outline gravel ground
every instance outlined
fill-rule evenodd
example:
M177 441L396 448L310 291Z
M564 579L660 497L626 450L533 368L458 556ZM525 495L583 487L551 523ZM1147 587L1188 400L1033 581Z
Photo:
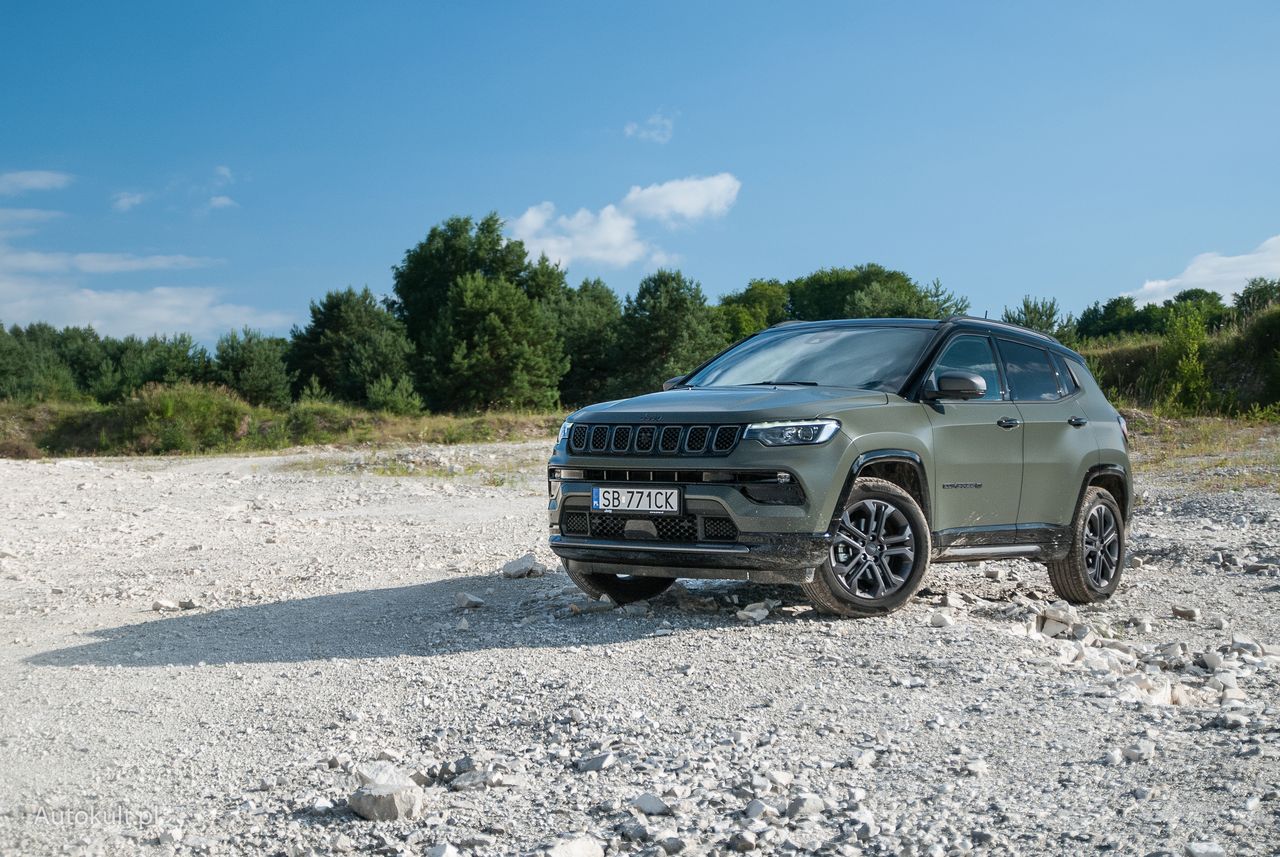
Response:
M0 853L420 854L817 852L827 854L1280 854L1280 498L1272 487L1206 494L1203 462L1139 481L1144 497L1131 532L1132 567L1117 597L1100 608L1054 608L1043 567L1023 562L935 566L917 600L889 619L833 622L812 614L796 589L727 582L678 585L653 603L617 610L579 597L545 546L545 443L420 448L379 454L324 451L265 457L0 462Z

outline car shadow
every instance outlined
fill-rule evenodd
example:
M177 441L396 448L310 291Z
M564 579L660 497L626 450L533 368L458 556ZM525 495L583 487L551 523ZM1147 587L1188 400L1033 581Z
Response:
M770 598L802 604L800 589L727 581L681 584L653 601L648 614L617 609L574 614L567 605L591 606L585 597L564 593L572 584L563 573L509 581L496 573L461 576L404 586L343 592L214 609L197 609L162 615L147 614L141 621L88 631L89 642L30 656L27 664L62 667L83 665L133 667L217 665L436 656L485 649L606 644L653 635L664 620L676 626L707 627L745 625L736 616L732 605ZM454 598L460 591L476 594L486 602L477 609L457 609Z

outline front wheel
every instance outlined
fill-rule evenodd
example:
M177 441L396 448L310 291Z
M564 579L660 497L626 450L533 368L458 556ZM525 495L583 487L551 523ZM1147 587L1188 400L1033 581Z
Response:
M1070 603L1081 604L1104 601L1114 593L1120 582L1126 546L1123 518L1118 504L1110 493L1102 488L1092 487L1085 492L1075 517L1071 550L1064 559L1047 563L1050 582L1057 595Z
M580 589L594 600L607 596L617 604L622 605L654 597L665 591L675 582L674 578L619 574L597 571L592 563L566 559L564 563L567 574Z
M803 585L806 593L821 612L851 617L868 617L884 615L901 607L919 588L928 566L931 546L927 522L917 502L906 490L886 480L867 478L856 482L836 526L827 561L816 570L812 581Z

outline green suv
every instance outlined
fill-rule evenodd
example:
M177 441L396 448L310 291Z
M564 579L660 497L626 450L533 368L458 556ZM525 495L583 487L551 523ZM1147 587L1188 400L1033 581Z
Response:
M1075 604L1107 599L1121 578L1132 497L1127 428L1077 354L1050 337L1018 327L964 316L946 320L886 319L783 323L738 343L658 392L582 408L565 421L549 464L550 545L580 589L622 603L655 596L678 578L727 578L800 584L823 612L858 617L889 613L912 597L932 563L1022 557L1045 562L1055 592Z

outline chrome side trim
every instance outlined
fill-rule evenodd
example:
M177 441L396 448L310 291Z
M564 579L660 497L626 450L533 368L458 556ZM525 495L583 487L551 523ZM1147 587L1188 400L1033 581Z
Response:
M641 540L620 541L578 538L570 538L552 535L549 544L557 546L629 551L716 554L746 554L751 551L747 546L738 544L717 545L704 543L676 543Z
M943 555L952 556L1001 555L1013 555L1036 554L1041 552L1043 546L1034 544L1016 544L1012 545L985 545L944 548Z

